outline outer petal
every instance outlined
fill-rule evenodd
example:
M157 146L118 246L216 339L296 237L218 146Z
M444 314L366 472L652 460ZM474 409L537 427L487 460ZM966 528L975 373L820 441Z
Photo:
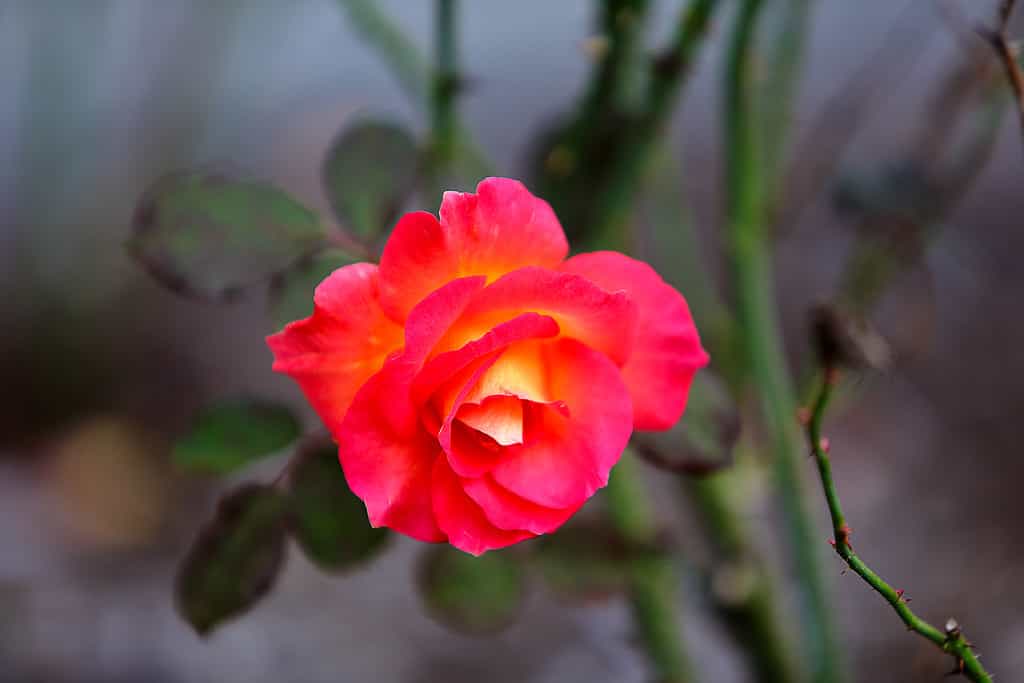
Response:
M493 327L524 311L530 311L549 316L557 322L563 336L577 339L602 352L621 365L629 358L636 318L635 305L624 292L609 292L584 277L537 267L524 267L509 273L488 286L476 296L442 341L441 348L462 346L468 340L477 338Z
M609 472L621 455L632 432L632 403L618 370L605 355L571 339L561 339L547 345L545 357L552 393L564 401L568 416L550 406L530 406L526 414L526 444L506 448L502 459L491 472L495 482L517 495L539 505L552 508L568 508L579 505L607 483Z
M414 305L432 291L454 278L472 275L485 275L489 281L522 266L535 265L554 268L566 257L568 248L564 233L549 204L534 196L518 181L500 178L487 178L478 185L476 194L445 192L440 211L440 224L431 214L421 213L407 214L396 226L381 257L382 303L385 310L397 320L403 320Z
M355 394L367 379L381 368L387 355L402 345L402 329L382 313L378 300L378 266L366 263L357 263L336 270L317 287L314 296L314 312L309 318L291 323L282 331L266 339L275 357L273 369L290 375L299 385L328 428L335 434Z
M489 475L473 479L462 479L462 485L467 495L479 505L487 519L497 528L514 530L519 529L538 534L548 533L560 527L581 507L582 503L563 509L548 508L529 501L512 493L498 484Z
M411 398L412 380L432 347L474 294L483 286L483 278L468 278L452 282L431 294L412 311L406 324L406 346L402 353L389 358L380 372L367 381L355 396L338 432L339 457L351 490L365 502L371 523L376 526L387 526L421 540L437 541L446 538L434 520L430 481L433 464L442 453L435 439L423 430Z
M624 291L637 303L638 321L634 335L632 355L622 368L622 374L633 400L635 429L666 430L678 421L684 411L691 382L696 371L707 363L709 358L702 346L687 304L682 295L666 283L649 265L615 252L596 252L573 256L562 265L562 270L582 275L610 292Z
M453 546L468 553L478 556L487 550L506 547L535 535L527 531L512 531L499 529L491 524L484 515L482 510L464 491L459 480L442 457L435 462L432 485L432 492L434 511L437 521Z
M392 364L370 379L358 394L344 421L339 439L339 458L351 490L366 503L370 523L375 527L386 526L417 539L432 542L445 540L445 535L434 520L431 494L431 480L434 461L445 459L436 441L416 424L407 429L395 429L394 416L385 411L388 405L399 401L402 391L408 391L408 377L401 364Z

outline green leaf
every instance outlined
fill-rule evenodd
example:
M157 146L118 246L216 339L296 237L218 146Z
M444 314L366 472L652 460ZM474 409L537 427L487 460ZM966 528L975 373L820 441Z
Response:
M383 548L390 536L387 528L371 528L363 502L350 491L339 463L336 447L327 447L303 453L292 467L289 479L289 524L294 537L309 559L323 569L330 571L345 569L367 560Z
M564 527L553 534L545 536L535 546L534 562L545 582L555 595L570 601L583 601L600 600L625 591L628 587L630 566L628 545L610 529L604 526L585 522Z
M125 246L152 276L168 288L183 295L197 298L226 300L234 298L246 288L283 272L323 245L324 233L317 215L280 190L268 185L250 181L234 180L208 172L196 171L170 175L154 184L139 203L133 219L133 234Z
M332 144L325 160L322 174L325 191L338 218L351 232L369 240L379 237L391 228L402 206L414 188L417 177L419 153L414 138L404 129L394 124L364 119L342 131Z
M246 465L257 459L281 450L297 439L301 432L301 424L286 406L255 399L240 399L222 403L206 409L198 416L189 432L176 443L172 456L176 464L188 470L220 474L228 473Z
M705 475L732 464L734 447L740 435L741 421L739 411L723 382L708 369L697 372L690 390L686 411L682 418L671 430L657 433L651 432L638 433L632 440L633 449L640 457L663 469L684 474Z
M473 634L493 633L509 626L518 614L526 592L524 569L514 556L507 551L491 551L479 557L469 555L445 544L428 550L421 558L419 581L420 594L431 615L444 624L456 631Z
M176 602L179 613L202 636L209 634L217 625L248 610L271 590L282 568L286 553L285 515L287 508L285 498L269 486L247 485L231 493L219 503L216 516L204 527L181 566L176 581Z
M305 318L312 314L313 306L313 297L316 286L336 269L355 262L354 258L342 250L329 248L314 255L272 283L270 304L272 320L276 329L280 329L289 322Z

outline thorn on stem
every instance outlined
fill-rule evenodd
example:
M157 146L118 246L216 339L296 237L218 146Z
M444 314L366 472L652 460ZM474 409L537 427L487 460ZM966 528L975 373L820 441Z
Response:
M953 669L945 674L945 677L949 677L961 675L965 672L965 661L961 658L957 658Z
M819 441L819 447L825 454L830 453L830 440L826 437L822 437Z
M849 540L852 533L852 529L847 524L843 524L835 530L835 540L837 544L845 546L851 549L853 548Z

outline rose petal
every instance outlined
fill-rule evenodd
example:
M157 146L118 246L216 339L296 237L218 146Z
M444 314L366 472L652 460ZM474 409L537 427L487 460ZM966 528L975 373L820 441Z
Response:
M559 333L559 327L552 318L534 313L524 313L504 322L500 323L479 337L451 351L442 352L428 361L414 383L413 392L414 401L422 403L456 374L478 359L497 350L501 350L516 342L533 339L553 337ZM443 343L438 348L447 348Z
M435 522L430 492L432 467L437 459L445 460L436 440L416 424L407 429L396 429L395 416L386 411L386 407L408 390L409 377L402 364L388 364L359 391L343 422L339 440L339 458L350 488L366 505L370 523L374 526L386 526L417 539L427 541L441 541L446 538Z
M564 233L550 206L542 200L533 196L520 182L501 178L487 178L478 185L476 194L449 192L445 193L440 210L441 222L424 212L408 214L399 221L385 247L381 260L382 305L389 315L401 321L417 302L453 278L483 274L489 282L521 266L535 265L555 268L565 257L569 250Z
M607 483L609 472L621 455L632 431L633 412L628 392L616 367L605 355L573 339L560 339L545 345L545 361L552 393L567 404L568 416L553 407L529 404L525 415L526 441L524 445L507 447L501 460L491 472L495 481L516 495L543 506L553 508L569 508L580 504Z
M509 546L534 535L527 531L499 529L489 522L481 509L464 491L458 478L442 457L435 462L432 483L432 494L434 514L440 527L448 537L448 541L455 547L477 556L488 550Z
M288 324L283 331L266 338L275 358L273 369L291 376L300 386L313 407L330 430L335 434L355 394L365 381L382 367L386 356L402 346L402 330L382 312L378 299L378 269L374 264L358 263L340 268L327 277L315 290L313 314L308 318Z
M462 476L479 476L493 468L501 454L499 448L484 448L479 439L470 434L468 429L455 422L455 417L463 404L466 396L484 372L499 358L502 351L500 349L478 359L459 373L450 383L452 387L458 387L458 391L450 398L443 398L441 408L445 415L437 435L439 445L446 455L453 470Z
M403 352L388 359L379 373L370 378L356 395L338 431L339 457L351 490L365 502L372 525L385 525L418 539L436 541L445 539L434 519L430 490L431 469L441 450L435 439L423 429L411 399L412 380L437 340L470 299L483 285L483 278L465 278L452 282L431 294L410 313L406 326L406 345Z
M523 443L523 401L517 397L500 395L486 397L482 403L463 404L456 416L459 421L490 437L501 446L506 446Z
M619 365L629 358L636 318L635 305L624 292L609 293L583 276L535 267L524 267L504 275L479 293L440 343L441 348L457 348L470 339L476 339L495 326L524 311L531 311L551 317L557 322L562 336L576 339L607 355Z
M542 340L525 340L508 346L500 357L479 379L476 384L463 400L467 403L480 403L490 396L505 395L544 404L555 403L557 399L551 393L544 361L543 348L546 343Z
M460 477L480 477L491 471L503 457L504 449L489 437L455 420L449 431L450 435L442 446L445 451L450 466Z
M477 478L461 480L463 488L468 496L478 504L489 522L500 529L517 530L524 530L537 534L550 533L561 526L578 511L582 503L563 509L556 509L538 505L512 493L498 484L489 475Z
M702 346L686 301L680 293L666 283L649 265L615 252L596 252L573 256L562 265L562 270L584 276L609 292L625 291L637 305L638 323L635 328L632 353L620 371L633 399L635 429L666 430L677 422L684 411L691 382L697 370L707 364L709 358Z

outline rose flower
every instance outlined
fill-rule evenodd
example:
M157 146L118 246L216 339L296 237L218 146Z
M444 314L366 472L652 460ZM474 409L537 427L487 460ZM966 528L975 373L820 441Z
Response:
M476 193L445 192L438 218L424 211L407 214L397 223L378 264L359 263L339 268L315 289L313 314L268 338L277 370L294 378L339 445L339 460L352 491L365 502L370 522L424 541L446 542L475 555L558 529L605 483L634 430L667 430L682 416L693 374L708 361L684 298L647 265L616 252L586 253L569 258L566 237L550 206L513 179L491 178L480 182Z

